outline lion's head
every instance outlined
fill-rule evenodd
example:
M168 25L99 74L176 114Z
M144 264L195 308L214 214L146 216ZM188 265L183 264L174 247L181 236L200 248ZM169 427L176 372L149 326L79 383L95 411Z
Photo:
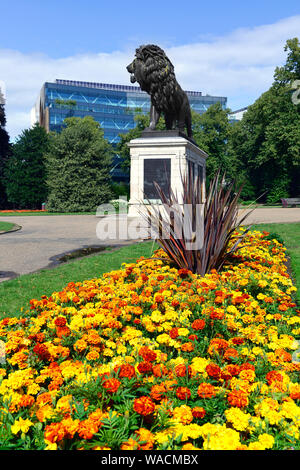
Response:
M132 63L127 66L127 71L131 74L130 79L131 83L138 82L142 90L148 92L153 98L154 90L160 89L161 93L160 94L160 100L167 90L163 88L167 86L173 85L175 81L174 66L168 58L163 50L158 46L150 44L151 45L143 45L136 49L136 56ZM158 101L155 105L159 106Z

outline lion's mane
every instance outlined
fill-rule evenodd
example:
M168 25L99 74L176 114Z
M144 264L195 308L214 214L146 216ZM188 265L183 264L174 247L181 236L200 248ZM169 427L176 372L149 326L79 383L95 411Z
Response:
M137 60L142 62L141 67L137 66L136 69L136 77L142 89L150 95L153 103L157 110L160 112L170 111L170 106L175 108L174 98L179 88L179 86L175 76L173 65L162 49L155 45L148 45L146 46L140 46L136 51L136 56Z

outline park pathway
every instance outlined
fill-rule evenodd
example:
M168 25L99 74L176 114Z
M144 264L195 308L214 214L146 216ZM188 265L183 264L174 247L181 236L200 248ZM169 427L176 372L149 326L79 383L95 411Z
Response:
M0 217L0 220L12 222L21 226L21 230L0 235L0 282L47 267L57 264L61 256L76 250L89 247L114 246L120 246L137 241L139 237L136 231L136 220L131 220L129 224L129 233L114 237L114 239L105 240L102 234L102 239L97 237L97 226L99 234L99 223L103 225L108 221L92 215L71 215L45 216L22 216ZM247 219L247 224L272 223L300 223L300 208L257 208Z

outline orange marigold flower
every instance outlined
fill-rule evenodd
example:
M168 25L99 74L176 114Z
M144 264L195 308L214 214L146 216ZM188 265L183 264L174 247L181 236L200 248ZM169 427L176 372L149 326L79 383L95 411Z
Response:
M177 366L176 364L174 371L176 376L179 377L184 377L191 374L192 371L190 366L186 366L185 364L178 364Z
M92 420L87 419L85 420L80 422L78 426L78 430L77 431L79 436L84 439L92 439L93 436L98 432L99 428L99 426Z
M162 400L163 396L166 392L166 387L163 385L165 384L155 384L157 385L153 385L150 392L150 396L153 400L160 401Z
M56 334L58 338L62 338L64 336L70 336L71 332L70 328L65 326L61 327L57 327L56 330Z
M99 359L100 356L98 351L96 350L92 350L86 355L86 359L92 361Z
M103 387L108 391L106 392L112 393L116 393L121 384L122 383L118 380L114 378L110 378L112 379L108 379L103 382Z
M144 428L140 428L139 430L135 431L135 434L137 434L139 441L140 449L143 450L152 450L154 445L154 437L152 433L148 430Z
M44 436L45 440L50 441L48 442L55 443L61 441L65 436L65 431L64 427L61 423L57 422L58 423L52 423L48 425L45 427Z
M229 404L233 407L235 407L242 408L247 406L249 402L248 397L246 393L240 390L232 390L228 395L227 399Z
M224 354L224 360L231 361L239 357L239 354L237 350L233 348L227 348Z
M196 321L195 319L191 325L192 328L197 331L201 330L205 328L205 320L201 319L196 319Z
M181 400L189 399L191 396L191 392L189 388L181 386L182 387L178 387L176 391L176 396Z
M128 378L130 379L136 376L136 372L134 366L133 366L129 364L123 364L119 367L117 367L114 369L115 371L118 375L118 377L123 378Z
M135 440L131 438L129 438L126 442L122 443L120 447L121 450L138 450L139 448L139 443Z
M266 374L266 378L268 385L271 385L272 382L283 382L283 377L281 373L277 371L273 370L274 371L271 371Z
M152 372L155 377L160 377L168 374L168 370L164 364L157 364L153 366Z
M184 352L191 352L193 351L195 347L193 343L191 342L187 342L185 343L181 346L181 350Z
M150 397L146 396L142 396L142 397L135 399L133 409L139 414L146 416L150 415L154 412L155 408L155 404L151 399Z
M215 396L217 392L215 387L213 385L204 382L199 385L197 393L198 393L199 397L204 398L211 398Z

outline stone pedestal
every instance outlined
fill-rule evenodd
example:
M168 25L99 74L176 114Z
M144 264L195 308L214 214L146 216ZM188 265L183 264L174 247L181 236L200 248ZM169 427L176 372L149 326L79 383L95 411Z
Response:
M167 193L170 187L178 196L179 202L182 201L183 188L182 187L182 177L189 169L195 177L199 176L202 184L202 202L204 205L205 199L206 162L207 154L198 147L194 142L183 135L178 131L158 131L144 132L140 138L134 139L129 142L131 162L130 181L130 196L128 217L139 217L143 200L145 203L149 199L152 204L162 204L158 198L157 192L153 183L155 180Z

